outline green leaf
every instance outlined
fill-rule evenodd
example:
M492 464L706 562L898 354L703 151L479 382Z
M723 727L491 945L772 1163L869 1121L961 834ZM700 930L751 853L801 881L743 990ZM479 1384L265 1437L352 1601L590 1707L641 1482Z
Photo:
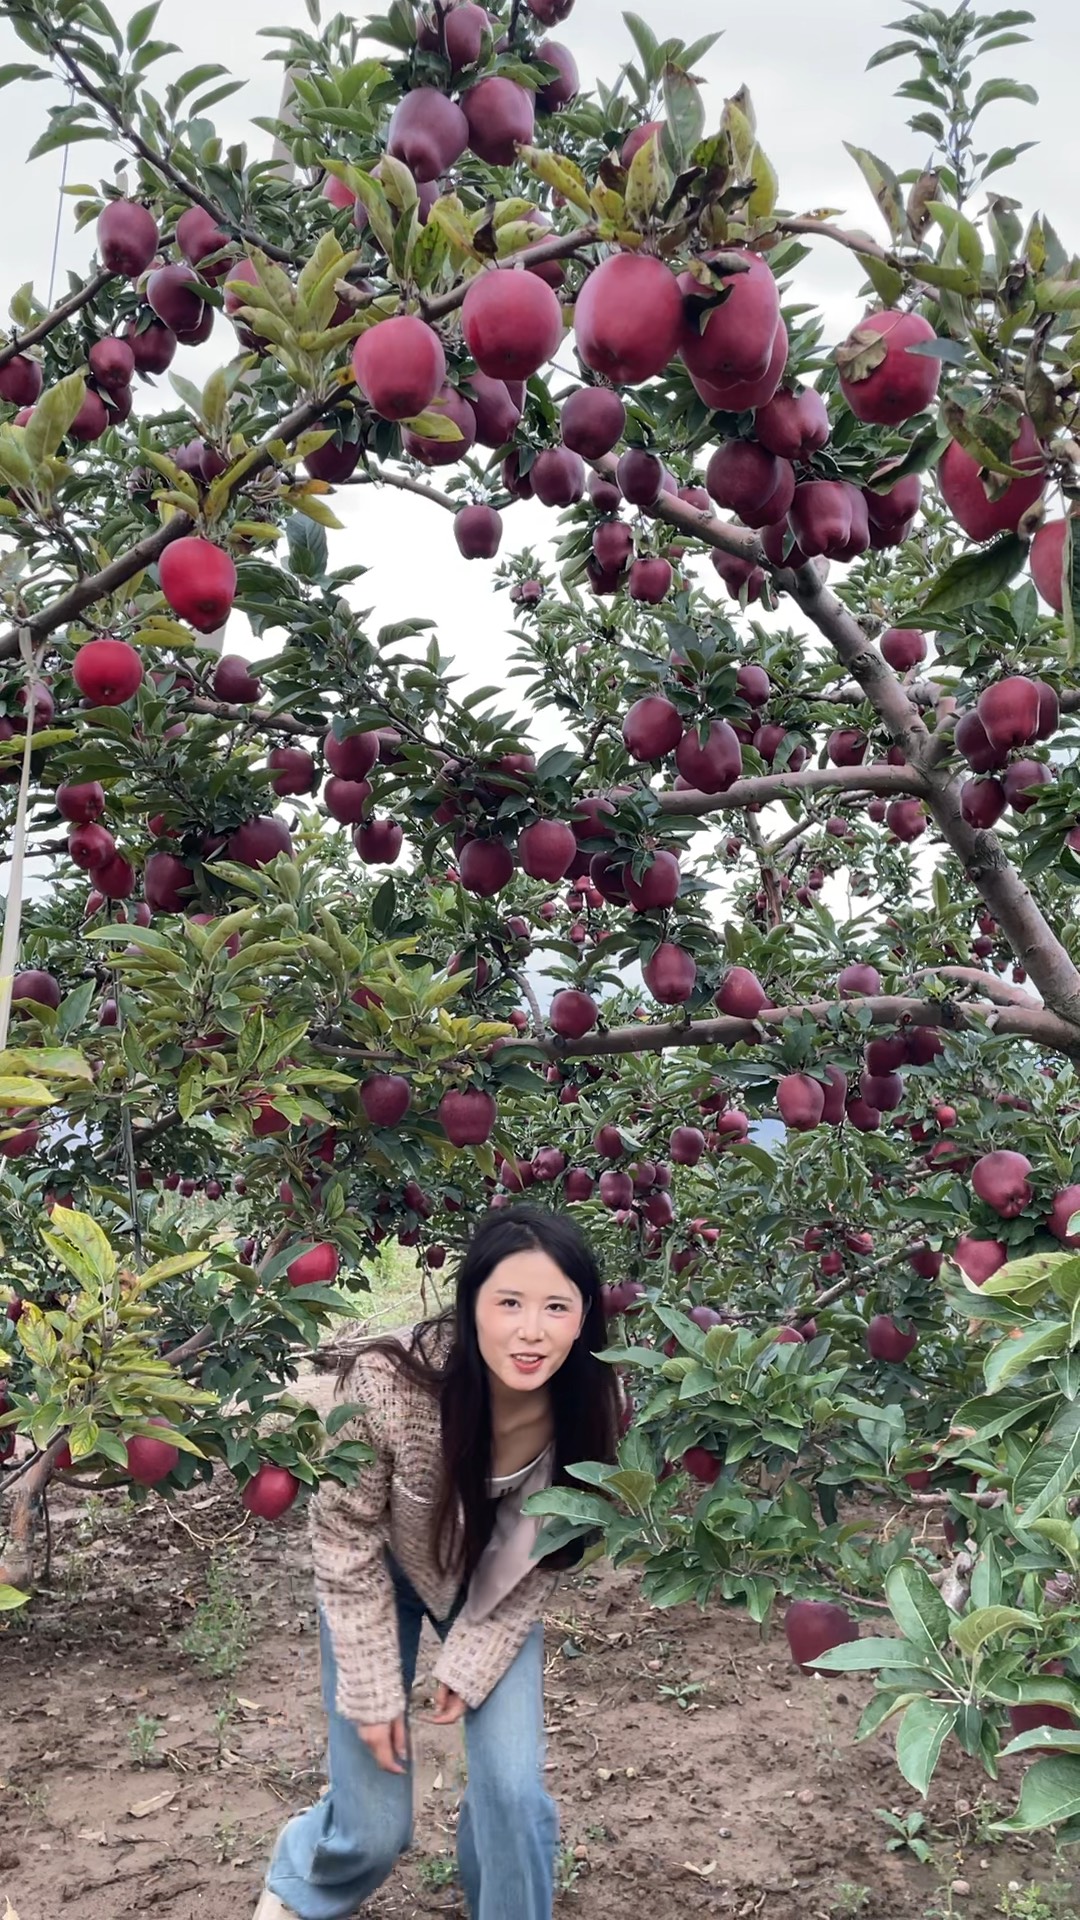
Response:
M111 1279L117 1268L117 1257L103 1231L90 1216L76 1209L54 1208L51 1218L51 1230L41 1236L59 1261L78 1279L103 1283Z
M1035 1444L1013 1479L1012 1502L1021 1511L1025 1524L1044 1515L1057 1499L1073 1490L1080 1472L1080 1402L1064 1402L1047 1435Z
M1076 1256L1064 1250L1030 1255L1008 1262L988 1279L977 1291L985 1298L1017 1298L1030 1295L1040 1299L1048 1286L1052 1286L1054 1273L1057 1268L1071 1265Z
M702 138L705 126L705 112L700 88L695 80L678 66L670 63L665 66L663 74L663 92L665 115L672 143L680 163L684 163Z
M48 77L46 72L34 66L17 63L10 63L0 67L0 90L16 80L27 79L43 79Z
M632 13L624 13L622 17L634 43L641 60L644 77L649 82L655 81L659 72L659 46L652 31L644 20Z
M1003 77L996 77L988 80L980 85L971 112L971 120L975 119L985 106L998 99L1014 99L1033 105L1038 104L1038 93L1033 86Z
M1036 1360L1058 1355L1065 1351L1069 1343L1069 1325L1065 1321L1041 1323L1028 1329L1018 1337L1002 1341L991 1350L984 1363L984 1375L988 1392L999 1390Z
M46 389L35 406L32 418L25 430L25 443L27 453L35 468L56 454L86 396L86 386L81 374L67 376Z
M907 1641L925 1655L939 1658L949 1639L949 1614L945 1603L924 1569L913 1561L902 1561L892 1567L885 1579L885 1594L894 1617Z
M31 1596L8 1584L1 1584L0 1589L0 1613L14 1611L29 1603Z
M816 1670L832 1672L855 1672L922 1664L922 1656L917 1648L898 1638L864 1638L838 1646L806 1663Z
M66 120L59 114L49 130L37 140L27 156L29 161L53 151L78 143L109 139L110 135L104 127L88 126Z
M904 56L921 54L922 49L917 41L905 40L889 43L876 51L867 62L867 71Z
M144 6L136 10L129 20L126 37L126 44L129 52L135 52L148 37L160 7L161 0L150 0L150 4Z
M969 1657L977 1654L987 1640L999 1634L1003 1635L1017 1627L1036 1629L1039 1623L1037 1616L1003 1605L992 1605L973 1610L953 1624L951 1638L960 1652Z
M1008 584L1025 562L1027 546L1016 534L1007 533L987 546L961 555L938 579L919 608L919 617L923 624L946 625L951 615L960 610L986 601Z
M898 270L876 256L859 252L858 258L879 297L888 308L894 306L903 292L905 284L903 276Z
M1080 1759L1057 1757L1036 1761L1024 1775L1017 1811L1010 1818L995 1825L995 1832L1031 1832L1075 1818L1080 1812Z
M888 166L869 151L844 141L845 149L856 162L893 237L898 237L903 232L905 220L904 200L896 176Z
M912 1702L905 1712L897 1732L896 1753L898 1767L905 1780L920 1794L926 1794L945 1740L956 1724L960 1709L958 1705L949 1705L924 1696Z
M976 227L955 208L943 201L932 201L927 204L927 212L930 218L943 229L946 234L955 241L961 259L973 274L981 275L984 265L984 254L982 242Z

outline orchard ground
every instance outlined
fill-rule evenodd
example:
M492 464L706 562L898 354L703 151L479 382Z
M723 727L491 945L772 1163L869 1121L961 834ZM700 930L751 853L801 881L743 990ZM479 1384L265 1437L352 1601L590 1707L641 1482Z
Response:
M279 1823L322 1791L324 1734L306 1517L295 1510L273 1531L245 1517L231 1485L223 1481L134 1510L124 1492L55 1491L51 1580L33 1609L10 1619L0 1645L0 1685L14 1739L6 1759L0 1885L20 1920L121 1920L150 1911L177 1920L231 1920L249 1910ZM1005 1846L986 1837L989 1821L1015 1804L1022 1761L1006 1760L996 1789L956 1748L947 1748L926 1804L898 1782L889 1728L856 1746L853 1732L871 1684L863 1676L801 1677L776 1627L766 1640L741 1612L649 1609L632 1574L600 1566L564 1583L547 1618L548 1779L563 1814L557 1912L602 1920L638 1906L656 1920L701 1914L768 1915L770 1920L939 1920L954 1915L976 1920L1077 1920L1071 1871L1045 1840ZM417 1766L415 1847L366 1911L375 1920L464 1912L453 1874L453 1830L464 1777L459 1730L426 1726L435 1638L426 1630L413 1705ZM407 1323L422 1307L400 1255L377 1276L365 1332ZM925 1820L911 1831L931 1852L921 1863L876 1809ZM325 1413L333 1395L333 1375L305 1369L300 1386Z

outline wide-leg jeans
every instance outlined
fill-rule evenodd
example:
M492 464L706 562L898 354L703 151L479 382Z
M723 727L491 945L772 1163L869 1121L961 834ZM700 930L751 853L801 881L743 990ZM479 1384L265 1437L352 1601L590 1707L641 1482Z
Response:
M457 1828L457 1862L471 1920L551 1920L559 1811L544 1785L543 1627L533 1627L514 1662L478 1709L465 1711L467 1782ZM276 1843L266 1884L302 1920L347 1920L388 1877L401 1853L411 1845L413 1825L413 1773L411 1747L404 1775L381 1770L353 1724L336 1709L337 1674L331 1633L319 1610L322 1695L328 1718L328 1790L316 1805L288 1822ZM390 1562L397 1608L403 1683L407 1699L413 1686L425 1605L399 1568ZM462 1594L448 1620L431 1622L443 1640L464 1598Z

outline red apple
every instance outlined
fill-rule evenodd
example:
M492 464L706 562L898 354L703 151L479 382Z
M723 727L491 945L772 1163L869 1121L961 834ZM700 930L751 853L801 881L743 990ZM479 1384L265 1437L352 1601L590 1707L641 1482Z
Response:
M270 1522L276 1521L293 1504L300 1489L300 1481L288 1470L269 1461L263 1461L246 1484L241 1495L242 1503L249 1512Z

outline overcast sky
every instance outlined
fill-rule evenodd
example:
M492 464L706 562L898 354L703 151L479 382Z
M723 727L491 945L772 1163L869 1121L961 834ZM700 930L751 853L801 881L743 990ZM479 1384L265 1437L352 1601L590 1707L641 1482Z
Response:
M780 203L798 210L841 208L849 222L884 238L880 221L842 140L870 147L898 169L925 159L922 141L905 130L905 107L891 97L900 67L864 72L868 55L887 39L901 8L860 0L833 0L814 8L802 0L759 0L755 6L731 11L723 36L701 68L708 80L709 125L718 123L724 95L746 83L756 103L760 137L780 175ZM348 531L330 536L334 563L363 562L373 569L359 589L382 621L423 614L438 617L442 640L471 678L490 680L506 656L507 600L486 591L487 564L458 558L448 515L402 496L365 490L341 495ZM1038 109L1007 102L989 108L983 123L990 148L1028 138L1040 141L1002 181L1003 189L1044 212L1069 235L1069 186L1075 187L1076 0L1039 0L1034 44L990 55L986 72L1007 72L1039 89ZM244 137L250 117L276 112L282 68L264 57L274 43L259 38L260 26L308 21L302 0L163 0L156 31L182 47L183 65L214 59L248 80L245 89L217 110L219 129L231 140ZM6 185L2 259L8 289L31 279L42 298L47 291L62 158L54 152L28 165L25 156L42 126L53 88L22 83L4 92L0 139ZM616 0L582 0L559 34L576 52L585 85L600 71L610 83L632 48ZM800 294L824 305L829 340L840 339L859 316L859 265L842 251L820 242L799 276ZM641 11L659 35L676 28L687 42L714 28L726 11L709 0L682 0L678 7L641 0ZM508 518L503 550L544 540L556 516L530 502L518 505ZM211 344L178 356L179 370L197 379L230 353L232 331L220 320ZM109 148L87 143L70 150L70 181L95 181L111 169ZM89 257L90 236L74 236L69 201L62 216L60 265L82 268ZM0 62L29 58L9 27L0 22ZM245 645L244 627L233 618L225 645ZM112 11L124 23L134 8L120 0ZM265 150L267 137L255 130L252 143ZM568 345L560 363L573 367Z

